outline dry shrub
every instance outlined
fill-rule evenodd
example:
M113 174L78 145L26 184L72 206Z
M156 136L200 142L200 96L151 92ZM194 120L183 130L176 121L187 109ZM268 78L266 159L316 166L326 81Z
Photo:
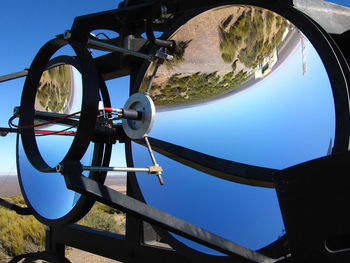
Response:
M2 207L0 207L0 260L5 260L3 259L9 256L10 257L21 254L36 251L43 249L45 234L45 227L32 216L25 216L17 215L15 212ZM8 200L20 205L24 203L22 197L12 197Z

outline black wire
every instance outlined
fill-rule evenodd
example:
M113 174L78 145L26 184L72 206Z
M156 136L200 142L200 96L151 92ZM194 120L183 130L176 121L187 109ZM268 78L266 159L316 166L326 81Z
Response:
M111 40L111 38L103 32L99 32L101 33L98 33L94 36L98 37L99 35L103 35L106 39ZM103 39L97 38L101 40Z
M18 118L16 117L18 116L14 115L11 117L10 118L8 121L8 125L10 128L14 128L16 126L12 123L15 118Z
M38 135L38 137L43 136L54 135L59 133L64 132L70 129L74 128L78 126L78 124L71 126L65 129L59 131L47 133L48 134L38 134L34 135L37 137ZM71 136L67 134L66 134L63 136Z

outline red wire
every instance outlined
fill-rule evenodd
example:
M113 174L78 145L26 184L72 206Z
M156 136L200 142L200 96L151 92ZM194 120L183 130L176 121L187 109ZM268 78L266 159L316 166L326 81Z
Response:
M72 135L76 133L76 131L61 132L49 131L41 131L41 130L34 131L35 134L48 134L65 135ZM21 133L20 132L21 130L20 129L8 128L0 128L0 131L11 132Z
M115 109L108 107L107 107L102 108L106 111L115 111Z
M26 129L38 127L47 125L61 121L76 115L79 114L80 114L80 112L77 112L70 114L58 119L54 119L54 120L43 123L32 125L21 126L11 123L11 125L17 128L19 129L0 128L0 131L15 132L20 132L20 129ZM59 133L48 131L35 131L36 134L49 134L68 135L77 133L75 131L67 132L57 132ZM107 107L102 108L106 111L115 111L115 109L108 107Z
M72 135L76 133L75 131L64 132L60 132L46 131L34 131L35 134L48 134L63 135Z
M19 126L15 124L10 124L13 126L20 129L26 129L38 127L47 125L58 122L59 121L64 120L71 117L76 115L80 113L81 112L75 112L77 113L70 114L58 119L57 119L43 123L38 124L34 125L20 126Z

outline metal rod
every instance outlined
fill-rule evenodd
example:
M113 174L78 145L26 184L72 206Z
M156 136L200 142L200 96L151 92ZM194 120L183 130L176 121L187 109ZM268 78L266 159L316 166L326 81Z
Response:
M148 138L148 136L144 136L145 141L150 155L153 163L155 166L158 166L158 164L156 160L150 144Z
M148 136L144 136L145 141L147 146L147 148L151 157L152 161L154 165L154 166L159 167L159 165L156 160L150 144L148 138ZM164 181L162 177L162 172L160 171L158 172L156 172L156 174L158 178L161 185L164 185Z
M156 74L161 63L157 62L155 65L155 67L151 76L149 80L148 85L146 92L146 94L149 94L150 90L151 89L153 80Z
M42 117L50 117L58 119L66 117L66 116L70 114L64 114L53 112L36 111L35 112L35 116ZM68 118L70 119L80 119L80 116L72 116L70 117Z
M88 44L92 45L109 50L115 52L121 52L121 53L130 55L135 56L140 58L145 59L151 62L154 61L155 57L156 56L144 54L140 52L135 51L121 47L107 43L105 42L92 39L88 39Z
M0 76L0 82L3 82L19 78L26 76L28 74L28 70L24 70L17 72L4 75Z
M83 166L82 169L87 171L104 172L112 171L123 172L143 172L150 173L151 171L151 169L147 167L148 168L143 168L125 167L109 167L91 166Z

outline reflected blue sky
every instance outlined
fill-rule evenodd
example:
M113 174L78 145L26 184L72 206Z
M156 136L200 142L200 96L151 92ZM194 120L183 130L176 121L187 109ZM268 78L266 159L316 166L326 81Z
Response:
M194 106L158 111L155 123L150 136L218 157L254 165L280 169L315 158L326 155L330 142L334 142L335 128L335 116L333 95L326 71L317 53L310 43L306 40L307 58L307 73L302 76L301 45L299 45L292 55L270 75L253 86L225 98Z
M73 191L67 189L64 178L61 173L42 173L33 168L26 156L20 139L19 138L18 149L18 173L20 177L27 197L30 203L37 213L45 218L54 220L62 217L69 213L75 206L81 195ZM36 139L39 150L46 163L51 167L56 167L63 159L67 153L74 138L73 136L48 135L44 136L37 135ZM82 98L82 77L78 70L74 68L73 71L72 85L70 89L72 93L70 97L70 106L67 113L70 114L81 110ZM84 165L91 165L93 152L93 145L91 145L80 162ZM51 131L60 131L68 127L67 126L58 124L39 127L39 129ZM89 174L85 172L85 177Z
M334 143L335 129L335 116L333 95L326 71L317 53L310 43L305 39L307 70L303 75L302 64L302 47L300 41L287 58L269 75L252 86L226 97L184 107L166 107L157 112L156 120L150 136L217 157L253 165L281 169L316 158L327 155L330 145ZM274 241L283 234L284 227L275 190L249 186L224 181L182 165L157 153L156 158L164 170L165 185L160 187L155 176L141 174L137 175L147 203L216 234L252 249L258 249ZM139 145L132 145L135 166L140 167L151 164L146 149ZM191 246L209 253L209 250L190 242Z
M18 161L17 165L18 173L20 177L28 199L35 211L45 218L54 220L64 216L72 210L80 197L80 194L67 189L63 176L59 173L42 173L37 171L30 163L25 154L21 141L19 136L18 153ZM47 157L45 160L50 163L56 163L59 156L64 156L66 153L66 149L58 145L55 137L61 137L59 136L45 136L48 138L47 143L43 144L40 149L42 154ZM83 165L91 165L93 148L91 144L81 161Z

